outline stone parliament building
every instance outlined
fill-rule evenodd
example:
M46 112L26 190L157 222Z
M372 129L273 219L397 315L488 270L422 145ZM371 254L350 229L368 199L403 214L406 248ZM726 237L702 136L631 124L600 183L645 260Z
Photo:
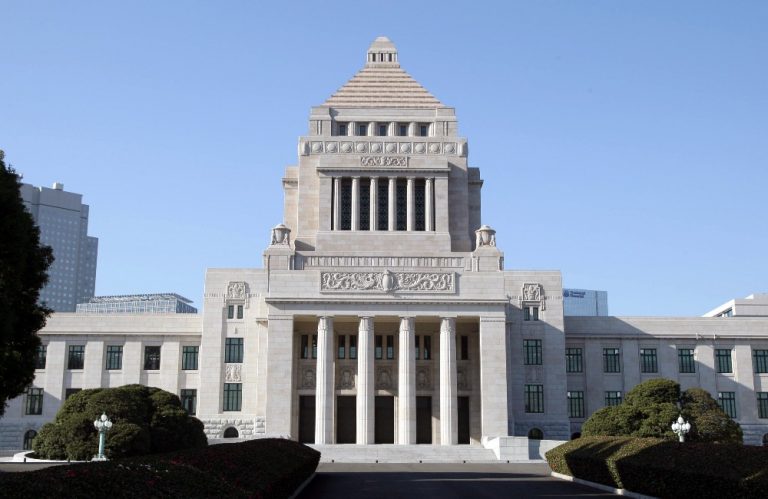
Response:
M455 110L442 104L400 67L396 46L381 36L369 47L364 68L321 105L311 109L308 134L298 139L298 165L288 167L283 178L284 218L273 230L260 268L208 269L202 314L106 315L55 313L40 334L43 341L35 381L26 394L12 400L0 425L0 448L25 448L41 425L53 418L66 396L82 389L138 383L159 387L179 395L188 411L203 421L208 438L281 436L317 444L471 444L504 448L504 439L523 437L564 441L577 435L585 418L603 406L618 403L635 384L654 377L674 378L684 389L698 385L708 390L743 427L746 443L761 445L768 433L768 295L754 295L706 317L564 317L562 279L559 271L507 270L492 228L482 224L480 170L469 165L467 139L459 135Z

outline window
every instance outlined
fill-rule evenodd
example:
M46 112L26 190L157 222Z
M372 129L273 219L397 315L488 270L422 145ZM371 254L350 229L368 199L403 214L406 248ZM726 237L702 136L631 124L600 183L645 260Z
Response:
M381 136L386 136L388 135L387 131L388 125L386 124L379 124L378 127L378 135Z
M160 370L160 360L161 346L145 346L144 359L144 370Z
M732 373L732 368L731 349L716 349L716 365L717 373Z
M68 369L83 369L84 361L85 345L70 345L68 351Z
M616 406L622 403L622 391L605 391L605 406Z
M199 346L182 346L182 370L198 370L198 362Z
M395 358L394 351L394 336L392 335L387 335L386 340L387 338L386 353L386 358L390 360Z
M349 340L349 358L352 359L357 359L357 335L350 335Z
M543 385L537 384L532 385L525 385L525 413L544 413L543 394Z
M42 415L43 399L43 389L39 388L29 387L27 391L26 408L25 415Z
M398 127L397 128L398 132L398 136L407 136L408 134L408 124L406 123L398 123Z
M582 348L566 348L566 372L571 373L579 373L583 372Z
M544 438L544 434L542 430L538 428L532 428L528 433L528 439L533 440L541 440Z
M718 392L718 402L724 412L730 417L734 419L737 417L736 408L735 392Z
M242 402L242 383L224 383L223 404L223 411L240 411Z
M300 340L300 359L309 359L309 335L301 335Z
M640 349L640 365L642 373L658 373L657 360L657 353L656 349Z
M180 396L182 407L186 410L189 415L196 415L196 389L181 389Z
M423 340L423 345L422 360L431 360L431 354L432 350L431 345L431 336L426 335L422 336Z
M753 352L754 366L754 373L768 373L768 350L756 350Z
M678 350L679 368L679 373L695 373L695 368L694 349L687 348L683 348Z
M234 305L228 305L227 308L227 319L234 319L234 315L235 311Z
M524 347L524 365L542 365L542 341L537 339L535 340L524 340L523 349Z
M35 369L45 369L46 365L47 345L40 344L37 349L35 360Z
M337 358L340 359L344 359L346 356L346 335L339 335L337 338Z
M73 395L81 391L83 389L79 388L67 388L65 391L65 401Z
M379 335L375 335L375 344L374 355L375 359L382 359L383 351L383 336Z
M421 336L416 335L415 338L415 359L418 360L420 359L420 344Z
M757 392L758 417L764 419L768 418L768 392Z
M223 434L223 438L237 438L239 437L239 433L237 429L233 427L228 427L224 432Z
M122 370L122 363L123 345L108 345L106 349L106 370Z
M244 306L242 305L237 305L237 319L243 319L243 312Z
M340 136L344 136L348 135L348 124L346 123L338 123L337 126L338 135Z
M468 360L469 358L468 340L468 336L462 335L460 338L460 360Z
M429 126L428 124L424 123L420 123L418 126L420 136L424 137L428 136Z
M225 363L243 363L243 348L244 342L243 338L226 338L225 343Z
M604 372L609 373L616 373L620 372L620 350L616 348L603 348L604 368Z
M539 307L534 306L532 307L523 307L524 321L539 321Z
M584 401L584 391L567 391L569 418L585 418Z
M368 134L368 125L366 124L359 124L358 127L358 136L367 136Z
M23 449L24 450L32 450L32 444L34 439L37 435L37 432L34 430L29 430L24 434Z

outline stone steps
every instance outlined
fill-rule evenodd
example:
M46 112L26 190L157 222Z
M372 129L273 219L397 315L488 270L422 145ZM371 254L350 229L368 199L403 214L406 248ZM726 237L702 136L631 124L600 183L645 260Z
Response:
M499 462L493 451L478 445L460 445L452 446L430 445L397 445L389 444L367 445L345 444L324 445L310 444L309 446L321 452L321 462L352 463L452 463L475 462Z

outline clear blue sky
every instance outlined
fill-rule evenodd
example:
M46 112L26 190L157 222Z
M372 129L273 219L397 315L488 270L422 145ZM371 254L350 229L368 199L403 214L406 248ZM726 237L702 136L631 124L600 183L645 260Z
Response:
M310 2L4 1L0 1L0 147L28 183L47 186L59 180L91 205L90 234L100 238L96 294L176 291L201 304L206 267L260 267L270 228L282 219L281 179L285 166L296 162L297 137L306 133L310 106L320 104L363 65L367 46L378 35L388 35L398 46L402 66L445 104L456 107L461 134L470 140L470 165L482 168L483 222L494 226L508 269L561 269L566 286L608 290L610 311L616 315L699 315L730 298L768 290L766 194L768 158L768 2L567 1L505 2Z

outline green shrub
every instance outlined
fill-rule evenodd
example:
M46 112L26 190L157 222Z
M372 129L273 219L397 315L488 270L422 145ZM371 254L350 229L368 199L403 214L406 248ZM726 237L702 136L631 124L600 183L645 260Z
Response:
M551 450L545 454L550 467L553 471L582 479L657 497L768 497L768 448L744 446L739 444L695 443L683 443L651 438L582 437Z
M628 392L625 397L625 402L632 405L641 406L645 405L666 403L675 404L680 397L680 385L674 381L662 378L659 378L646 381L637 385Z
M682 399L684 405L683 416L691 422L691 430L685 438L689 441L712 442L742 442L743 434L740 425L723 412L717 402L707 391L700 388L691 388L683 393Z
M131 456L205 446L207 442L201 422L195 418L188 416L177 396L156 388L139 385L129 385L117 388L81 390L65 401L52 423L44 425L33 443L33 449L40 458L55 459L87 460L98 452L98 434L92 422L106 412L114 424L107 434L105 450L108 457Z

